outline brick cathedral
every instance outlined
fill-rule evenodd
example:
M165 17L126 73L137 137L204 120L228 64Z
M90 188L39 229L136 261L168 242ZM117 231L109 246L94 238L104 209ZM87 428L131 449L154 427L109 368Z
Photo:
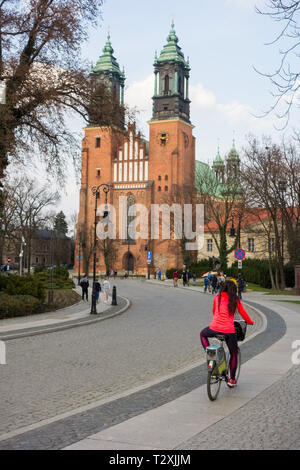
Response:
M116 216L118 220L119 197L127 198L129 208L133 204L142 204L149 208L148 240L139 238L133 239L129 234L121 239L118 232L115 240L107 242L105 248L102 241L97 240L96 257L96 274L105 274L108 265L110 271L115 270L120 274L126 272L144 274L160 270L164 273L168 268L181 267L183 262L180 240L174 239L164 240L160 238L151 240L150 229L150 204L171 204L177 200L180 193L183 204L182 196L186 191L193 191L195 168L195 139L192 134L193 126L190 121L189 79L190 67L178 43L173 23L166 43L159 57L155 55L154 68L154 82L153 113L149 125L149 141L145 140L136 130L134 125L129 126L127 132L117 131L111 127L97 127L89 126L84 129L85 133L82 144L82 165L79 214L77 224L75 270L78 270L78 259L81 259L81 272L93 272L93 231L95 216L95 188L107 184L110 189L106 196L102 190L105 186L99 188L99 205L105 200L116 208ZM125 75L120 69L108 36L103 52L91 74L97 80L103 80L112 89L122 105L124 101L124 91ZM147 264L147 254L151 250L151 264Z

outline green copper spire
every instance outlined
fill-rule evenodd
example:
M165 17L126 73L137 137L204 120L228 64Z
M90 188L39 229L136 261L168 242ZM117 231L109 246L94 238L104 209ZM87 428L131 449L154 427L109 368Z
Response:
M213 167L216 168L224 167L224 162L222 158L221 157L220 152L220 148L218 143L218 148L216 157L213 163Z
M235 161L240 161L239 155L236 149L235 144L235 138L233 138L233 141L231 150L228 156L228 160Z
M95 67L91 70L92 74L100 72L110 72L115 73L121 76L122 76L122 72L121 71L118 63L115 57L113 56L114 50L112 47L110 39L110 34L108 34L107 40L105 45L103 49L103 53L98 60Z
M174 26L174 22L172 21L171 29L169 34L167 38L167 43L164 47L161 53L159 58L157 59L157 63L163 63L161 62L171 61L180 62L184 64L187 68L189 68L189 64L185 61L184 55L181 49L178 45L178 38L175 31Z

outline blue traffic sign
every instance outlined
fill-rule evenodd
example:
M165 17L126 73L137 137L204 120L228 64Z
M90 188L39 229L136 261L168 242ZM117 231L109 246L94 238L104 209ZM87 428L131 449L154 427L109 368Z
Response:
M150 264L151 264L152 256L152 252L151 251L147 251L147 263Z
M235 251L235 258L238 260L243 260L245 258L246 254L244 250L240 248L236 250Z

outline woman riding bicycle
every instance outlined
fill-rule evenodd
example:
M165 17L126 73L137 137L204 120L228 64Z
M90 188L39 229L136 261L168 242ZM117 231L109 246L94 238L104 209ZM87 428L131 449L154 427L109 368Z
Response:
M200 334L201 343L205 350L210 345L208 339L218 334L224 335L230 354L230 379L227 384L231 387L234 387L238 381L235 378L236 374L238 353L238 346L234 323L234 315L237 310L248 325L253 325L254 323L248 315L237 295L237 285L232 281L226 280L220 292L220 294L215 297L213 305L213 319L209 326L202 330Z

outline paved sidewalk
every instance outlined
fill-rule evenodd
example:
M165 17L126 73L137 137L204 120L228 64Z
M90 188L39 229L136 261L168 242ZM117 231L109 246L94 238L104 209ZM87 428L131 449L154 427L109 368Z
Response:
M300 436L299 419L298 393L300 382L299 366L293 366L291 358L293 353L292 343L299 338L300 317L295 311L289 308L289 304L276 303L260 295L259 304L276 312L283 318L286 324L286 332L283 337L263 352L243 364L239 384L234 390L228 389L223 383L217 401L209 402L206 391L206 384L177 399L104 430L65 448L69 450L93 449L97 450L196 449L241 449L299 449Z
M17 333L43 330L52 327L59 327L65 325L71 324L85 320L98 318L96 316L90 314L91 308L91 298L92 290L90 287L89 292L89 300L80 301L72 306L71 306L51 312L34 315L0 320L0 339L9 339L9 335L13 333ZM104 301L103 293L101 293L99 303L97 303L97 311L98 315L102 315L107 311L111 312L112 309L115 314L118 308L112 308L111 303L111 296L106 304ZM120 311L129 301L121 297L122 300L126 300L126 302L121 302ZM76 290L81 295L81 289L77 287Z

